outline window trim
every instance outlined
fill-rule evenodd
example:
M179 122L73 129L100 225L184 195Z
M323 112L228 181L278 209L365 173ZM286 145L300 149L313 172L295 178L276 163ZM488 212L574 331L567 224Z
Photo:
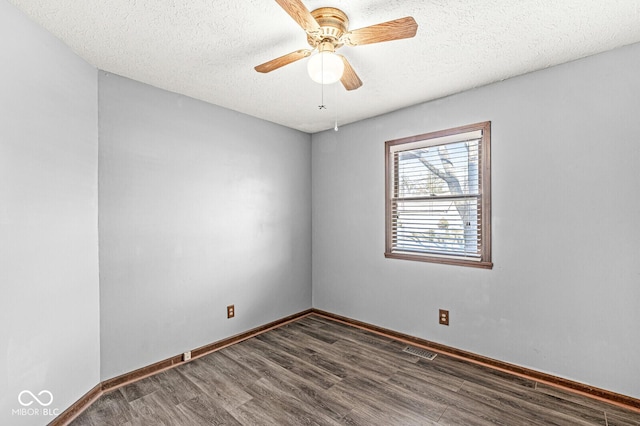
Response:
M385 257L387 258L418 261L489 269L493 267L491 252L491 137L491 121L486 121L469 125L387 141L385 143ZM482 212L481 239L482 243L479 260L442 256L435 254L416 254L392 251L392 241L393 235L391 218L392 214L392 186L394 169L393 162L392 147L399 145L430 140L469 132L482 130L482 147L480 160L481 164L481 204Z

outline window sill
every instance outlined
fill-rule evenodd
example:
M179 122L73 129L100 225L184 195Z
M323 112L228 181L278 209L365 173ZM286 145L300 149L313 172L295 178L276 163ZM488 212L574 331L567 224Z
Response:
M439 257L404 253L393 253L385 252L385 258L397 259L402 260L419 261L433 263L462 266L479 268L484 269L493 269L493 262L467 260L443 257Z

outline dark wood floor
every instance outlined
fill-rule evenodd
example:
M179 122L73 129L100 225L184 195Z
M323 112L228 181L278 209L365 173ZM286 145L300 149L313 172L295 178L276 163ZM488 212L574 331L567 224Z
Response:
M405 344L313 315L127 386L104 395L74 421L73 425L376 425L640 425L640 414L531 381L441 355L430 361L404 352Z

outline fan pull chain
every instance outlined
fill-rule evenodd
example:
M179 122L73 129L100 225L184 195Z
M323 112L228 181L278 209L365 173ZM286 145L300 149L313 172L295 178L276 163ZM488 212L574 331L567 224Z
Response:
M326 107L324 103L324 55L321 55L320 60L321 58L321 105L318 106L319 110L326 109Z
M335 114L334 127L334 131L338 132L338 84L334 84L335 88L334 96L335 102ZM318 106L319 110L327 109L327 108L324 102L324 72L321 73L321 104ZM321 65L323 72L324 70L324 57L321 57Z
M335 118L334 131L338 132L338 87L338 83L334 84L335 88Z
M325 104L324 103L324 84L321 84L321 105L318 106L318 107L320 110L325 109L327 109Z

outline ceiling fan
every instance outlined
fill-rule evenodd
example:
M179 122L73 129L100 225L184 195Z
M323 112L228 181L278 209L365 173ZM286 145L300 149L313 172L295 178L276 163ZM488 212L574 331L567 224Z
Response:
M310 56L316 48L319 52L310 59L308 65L309 74L314 81L324 84L329 84L340 80L346 90L354 90L362 86L362 82L346 58L334 52L344 45L356 46L414 37L418 26L414 18L410 16L350 31L348 30L348 16L339 9L331 7L324 7L309 11L300 0L275 0L279 5L298 23L307 34L307 40L312 49L300 49L257 66L255 70L262 73L267 73L299 60Z

